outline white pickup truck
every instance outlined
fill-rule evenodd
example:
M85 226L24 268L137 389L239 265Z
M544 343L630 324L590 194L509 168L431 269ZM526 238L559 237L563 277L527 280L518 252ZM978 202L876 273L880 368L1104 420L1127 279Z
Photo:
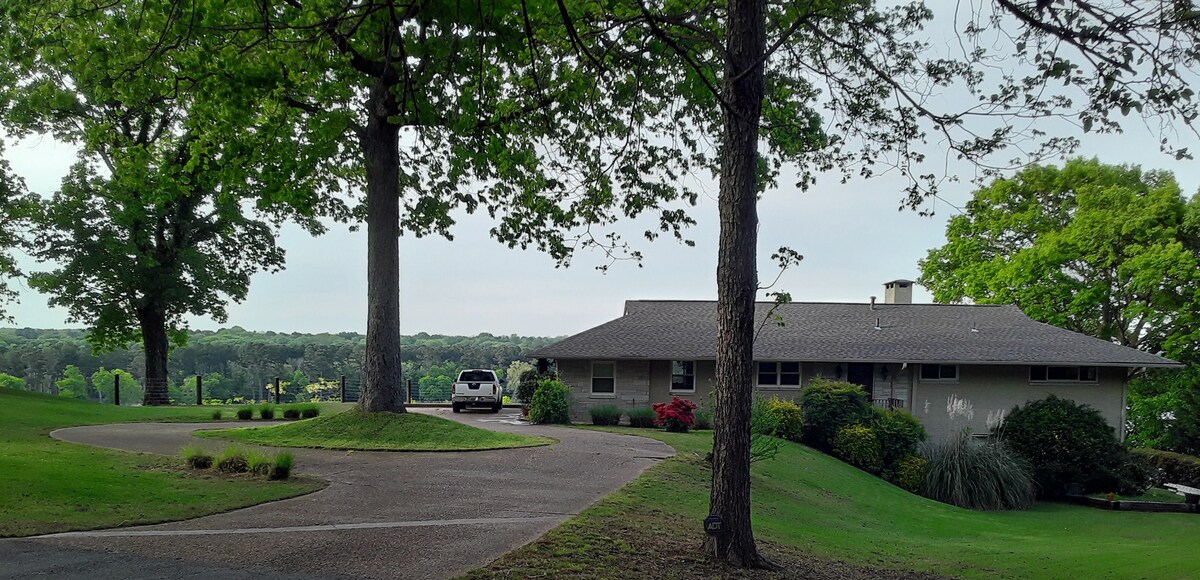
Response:
M469 369L461 371L453 386L452 395L452 410L457 413L467 406L487 407L494 413L499 412L502 407L503 397L503 382L498 380L493 370L482 369Z

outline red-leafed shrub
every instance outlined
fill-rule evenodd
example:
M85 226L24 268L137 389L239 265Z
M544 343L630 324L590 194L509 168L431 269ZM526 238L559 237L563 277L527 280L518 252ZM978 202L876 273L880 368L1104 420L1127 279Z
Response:
M690 400L674 397L670 403L655 403L652 407L658 416L656 424L665 427L667 431L672 432L685 433L695 425L695 418L694 411L699 406Z

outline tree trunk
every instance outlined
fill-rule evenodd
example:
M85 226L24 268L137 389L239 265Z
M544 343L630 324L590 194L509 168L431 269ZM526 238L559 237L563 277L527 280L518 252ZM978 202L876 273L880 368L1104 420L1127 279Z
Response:
M167 377L169 342L166 326L166 314L154 306L138 309L137 314L142 336L145 361L145 375L143 379L144 392L143 405L150 406L170 404L169 394L167 386Z
M723 518L723 534L706 539L705 550L713 557L730 565L755 568L773 566L758 553L752 530L750 496L750 429L753 370L754 302L757 289L756 257L757 231L757 152L764 81L762 59L765 52L765 9L763 0L734 0L729 3L726 64L722 94L725 103L719 200L720 236L717 271L718 301L717 306L718 328L716 359L716 400L710 512Z
M370 412L406 412L401 378L399 280L399 126L389 121L396 107L390 84L380 80L371 89L368 101L368 121L360 136L366 166L368 256L368 305L367 338L361 390L358 409Z

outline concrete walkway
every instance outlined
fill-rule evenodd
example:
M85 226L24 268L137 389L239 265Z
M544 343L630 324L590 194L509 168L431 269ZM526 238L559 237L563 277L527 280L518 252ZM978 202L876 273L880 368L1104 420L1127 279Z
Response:
M0 541L0 578L40 576L70 578L308 577L443 578L458 576L534 539L631 480L659 459L671 456L671 448L651 439L557 427L521 425L514 412L453 414L447 409L424 409L419 411L494 430L550 436L560 443L538 448L452 453L355 452L296 449L296 472L330 481L328 488L310 495L181 522ZM192 437L192 431L231 424L141 424L80 427L58 430L50 435L61 440L123 450L176 455L183 445L198 443L216 450L229 442Z

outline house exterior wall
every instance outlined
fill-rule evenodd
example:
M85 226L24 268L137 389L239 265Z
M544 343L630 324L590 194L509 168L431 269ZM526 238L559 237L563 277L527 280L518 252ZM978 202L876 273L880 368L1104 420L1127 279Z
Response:
M1119 437L1123 438L1126 368L1098 368L1098 381L1091 383L1072 383L1062 382L1030 383L1028 366L960 366L958 381L930 381L914 380L910 409L926 428L931 440L943 439L965 427L976 433L986 433L1002 412L1006 414L1016 406L1053 394L1095 408L1116 430ZM951 396L965 402L962 406L971 410L965 416L951 417L947 410Z
M560 380L572 388L571 417L573 422L590 423L590 407L611 404L625 409L650 405L650 361L642 360L628 360L604 361L617 363L614 370L615 393L609 394L595 394L591 392L592 372L592 361L580 359L558 360L558 372Z

